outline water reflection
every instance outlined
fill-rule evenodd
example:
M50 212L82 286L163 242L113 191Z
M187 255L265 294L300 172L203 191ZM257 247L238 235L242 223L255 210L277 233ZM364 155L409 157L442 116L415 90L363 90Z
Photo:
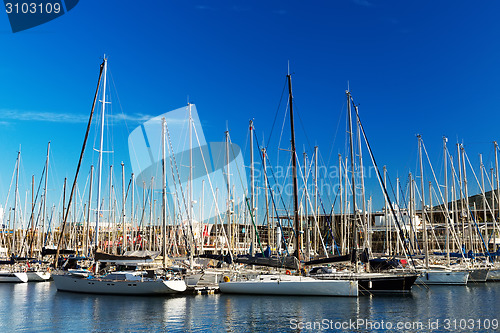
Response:
M343 322L351 320L406 322L440 319L485 318L493 319L498 317L498 300L500 296L500 284L479 284L468 286L434 286L430 288L416 287L411 296L368 296L356 298L344 297L304 297L225 295L209 295L165 297L138 297L75 294L57 291L53 283L28 283L24 284L0 284L0 315L3 320L0 324L0 332L16 331L63 332L80 331L113 331L134 332L138 331L241 332L249 331L262 332L303 331L292 327L292 323L321 322Z

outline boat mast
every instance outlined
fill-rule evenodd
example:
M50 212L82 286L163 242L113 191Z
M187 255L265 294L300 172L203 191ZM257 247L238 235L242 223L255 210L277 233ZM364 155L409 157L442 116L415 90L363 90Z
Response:
M166 154L165 133L165 129L166 121L164 117L162 119L162 247L163 267L166 268L167 264L167 254L166 231L166 220L167 216L166 197Z
M272 227L271 222L272 220L269 215L270 211L269 210L269 203L268 182L267 175L266 148L262 148L263 165L264 181L265 187L264 185L265 195L266 218L267 230L267 237L268 241L267 241L269 248L272 248L272 244L274 243L272 239Z
M387 197L386 199L384 195L384 212L385 232L385 246L384 253L386 254L390 254L390 249L389 230L388 216ZM387 186L387 169L385 165L383 166L384 182L384 186Z
M488 233L487 212L487 206L486 191L484 179L484 167L482 158L482 154L479 154L480 163L481 177L481 183L483 198L483 213L484 225L485 229L484 238L486 241L486 251L489 251L488 246Z
M345 254L345 237L344 206L343 189L342 182L343 184L342 174L343 176L342 158L341 154L338 154L339 166L339 186L340 208L340 219L341 233L340 237L341 241L340 247L341 245L341 255ZM332 240L332 244L333 246L333 242Z
M192 110L191 103L188 103L189 115L189 161L190 159L189 168L189 218L189 225L193 238L193 242L190 252L189 250L190 256L190 268L192 269L194 264L193 260L193 245L196 249L196 239L194 238L193 229L193 174L193 154L192 131L193 124L192 115Z
M18 197L19 193L18 188L19 173L20 155L21 154L20 149L19 149L17 157L16 166L16 180L15 193L14 204L13 225L13 238L11 250L12 255L13 257L16 250L16 231L17 205Z
M424 184L423 172L422 149L422 140L421 135L417 135L418 140L419 158L420 167L421 189L421 206L422 228L422 232L424 249L425 263L425 268L429 268L428 244L427 235L427 223L425 213L425 207Z
M44 246L43 241L44 241L45 225L46 214L47 194L48 175L49 159L50 146L50 142L49 140L47 148L47 152L45 168L44 192L43 209L42 217L41 238L41 246Z
M300 263L301 258L300 251L301 238L300 229L301 231L298 207L298 187L297 172L296 159L295 136L294 126L293 107L293 100L292 89L291 76L289 73L287 76L288 81L289 93L290 121L291 129L291 143L292 165L293 187L294 209L295 233L295 256Z
M127 251L127 245L128 247L126 233L127 235L126 216L126 204L125 183L125 173L124 164L125 163L121 162L122 172L122 216L121 221L122 219L122 247L121 252L123 253Z
M314 187L315 188L314 213L316 217L316 221L318 221L319 208L318 205L318 146L314 146L315 166ZM317 230L318 229L313 227L313 246L314 254L318 253L317 249L318 237Z
M495 169L496 177L497 197L497 206L500 213L500 179L499 174L498 155L497 156L498 149L498 144L495 140L494 144L495 150ZM494 218L493 219L492 237L493 241L493 250L496 250L496 242L497 236L496 225L495 220L499 220ZM493 214L495 217L495 210L493 210ZM494 197L493 195L492 198Z
M362 203L362 217L361 222L365 229L364 249L362 250L368 249L366 250L371 251L370 247L370 219L367 219L368 215L366 208L366 202L364 180L364 173L363 168L364 170L362 155L361 134L359 118L356 122L357 126L358 153L359 161L359 167L361 187L362 191L361 195ZM358 115L358 106L355 105L355 114ZM367 272L370 269L369 264L369 260L366 264Z
M255 254L255 241L254 243L255 235L255 230L253 225L253 221L256 221L254 214L255 212L255 177L254 162L253 133L254 129L253 124L253 120L250 120L249 124L250 138L250 154L251 186L250 210L250 230L251 230L250 234L251 238L250 242L251 254L253 257Z
M131 211L130 216L131 232L131 236L130 238L132 243L130 245L131 250L134 250L134 244L135 240L134 233L134 202L135 186L134 173L132 173L131 176L131 192L130 190L131 196Z
M448 211L449 200L448 197L448 190L447 167L447 147L446 149L447 138L443 136L443 150L444 172L444 182L445 204L445 210ZM446 246L446 258L447 266L450 266L450 240L449 242L450 234L450 220L453 216L447 213L448 217L446 219L445 240Z
M227 222L226 220L228 231L229 245L232 249L233 235L231 220L231 194L230 171L230 167L229 144L229 132L227 129L225 132L225 139L226 161L226 175L227 183L227 203L226 201L227 209L227 215L226 213Z
M80 155L79 161L77 167L70 197L68 207L70 206L76 185L77 180L87 141L90 129L94 111L95 106L99 90L103 70L107 63L107 59L104 57L103 63L101 64L98 82L93 102L85 136ZM63 238L64 231L67 221L68 214L65 214L63 224L61 230L54 262L54 267L57 268L59 254L60 250L60 246Z
M351 95L349 91L346 91L347 101L348 114L349 130L350 150L351 164L351 179L352 201L352 237L352 241L353 257L355 272L358 273L357 257L358 259L357 251L358 237L357 233L356 214L357 213L356 206L356 197L355 166L354 155L353 132L352 124L351 103Z
M461 145L461 149L460 149L462 156L463 178L463 185L465 201L465 210L464 214L467 220L467 231L468 237L467 237L469 244L470 250L474 251L474 246L472 236L473 231L471 217L469 198L468 185L466 171L465 149L463 145Z
M87 220L84 235L84 256L86 256L89 254L88 247L90 232L90 222L91 210L92 194L93 174L94 167L95 166L91 165L90 173L89 190L89 195L87 213Z
M306 241L305 256L307 260L310 260L310 245L311 241L310 237L308 209L308 196L307 181L308 175L307 160L307 156L306 152L303 153L304 161L304 172L303 176L304 182L304 207L303 212L304 210L305 226L305 235Z
M101 211L101 195L102 173L102 163L103 145L104 135L105 113L106 95L107 61L106 57L104 57L103 64L103 78L102 101L101 127L100 138L100 147L98 151L98 177L97 192L96 221L94 241L94 256L99 246L99 227ZM96 261L96 274L97 272L97 263Z

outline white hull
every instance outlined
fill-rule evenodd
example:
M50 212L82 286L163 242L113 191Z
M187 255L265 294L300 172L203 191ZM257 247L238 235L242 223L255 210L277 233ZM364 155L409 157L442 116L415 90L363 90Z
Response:
M50 280L51 276L52 275L48 272L44 271L29 271L26 273L28 278L28 282L42 282Z
M256 279L245 281L223 282L219 284L220 291L224 293L243 294L276 295L289 295L312 296L358 296L358 281L334 280L319 280L309 277L305 277L285 275L259 275Z
M0 282L17 283L24 283L28 282L28 278L27 273L21 272L16 272L0 271Z
M196 273L185 276L185 280L188 287L196 287L217 286L224 273L221 271L203 271L205 272Z
M53 279L59 291L65 291L82 293L99 294L132 295L170 294L175 294L180 293L186 290L186 283L182 280L142 280L134 281L122 280L120 281L106 280L94 278L90 279L80 278L69 275L52 275Z
M488 272L487 281L500 281L500 269L492 269Z
M425 270L419 271L423 274L417 278L415 284L436 285L463 285L467 284L469 273L468 271L441 270L431 270Z

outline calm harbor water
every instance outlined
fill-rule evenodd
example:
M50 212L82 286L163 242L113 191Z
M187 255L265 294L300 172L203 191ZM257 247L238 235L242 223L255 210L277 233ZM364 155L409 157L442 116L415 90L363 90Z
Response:
M427 288L414 285L412 294L408 296L379 296L351 298L226 295L194 295L175 297L132 297L76 294L57 291L53 283L0 284L0 332L136 332L140 331L155 332L177 331L198 332L291 332L326 331L352 331L356 332L383 331L427 332L432 330L438 332L454 331L487 332L500 331L494 328L500 317L500 283L475 284L464 286L435 286Z

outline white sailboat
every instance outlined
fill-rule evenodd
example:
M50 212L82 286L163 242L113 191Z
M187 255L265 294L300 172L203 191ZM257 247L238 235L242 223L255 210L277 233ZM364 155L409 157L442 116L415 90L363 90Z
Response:
M422 139L420 135L417 135L418 140L420 172L421 188L422 226L422 240L424 248L424 263L423 267L417 267L417 271L420 275L414 284L437 285L463 285L467 284L469 277L469 271L462 269L454 269L449 266L449 259L447 266L435 265L431 265L429 262L429 253L427 235L427 228L425 212L424 187L423 164L422 143ZM448 239L446 242L448 248ZM447 247L447 251L449 254L449 250ZM448 211L446 216L449 216ZM445 144L445 150L446 148L446 141Z
M77 275L67 274L62 275L54 274L53 279L59 291L67 291L80 293L103 294L126 295L142 295L165 294L176 294L186 291L186 283L181 279L170 279L152 278L144 277L141 272L133 271L120 271L110 273L100 277L95 277L83 278Z
M259 274L249 279L245 279L241 277L235 281L231 281L229 277L224 277L224 281L219 284L220 291L224 293L249 294L260 295L290 295L313 296L358 296L358 281L352 280L320 280L310 277L290 275L288 270L286 274ZM298 189L296 160L295 139L293 111L293 101L291 81L291 74L287 75L289 91L289 99L291 134L291 144L294 206L295 234L295 251L294 255L300 263L300 247L301 243L300 228L300 220L298 210Z
M441 268L435 267L436 268L429 267L431 268L420 269L416 269L420 274L415 283L415 284L420 285L466 285L468 281L469 277L469 272L465 270L456 270L450 269L446 267Z
M8 270L1 270L0 273L0 282L17 283L24 283L28 282L28 278L27 273L23 272L12 272Z
M147 272L147 276L144 271L119 271L100 276L67 273L59 274L53 274L54 281L58 290L82 293L126 295L172 294L180 293L186 290L186 283L181 279L176 276L164 274L157 276L153 270ZM97 90L94 99L94 106L98 94L101 77L103 78L101 128L98 167L97 201L99 204L101 197L102 156L103 150L104 122L106 99L106 87L107 59L104 58L101 68ZM96 221L94 242L96 251L93 256L96 256L98 244L100 213L99 207L96 211ZM94 257L95 273L99 272L99 262ZM163 265L165 268L166 260L166 254L164 251L163 256ZM94 110L92 109L91 118ZM75 180L75 182L78 174L78 170ZM89 127L91 122L90 118Z
M28 279L28 282L42 282L49 281L51 278L51 274L49 271L45 271L38 269L35 269L31 270L27 270L26 274Z
M487 281L500 281L500 264L498 263L494 265L493 265L491 269L489 270L487 278Z
M219 286L221 293L228 293L262 295L287 295L310 296L358 296L358 282L353 280L349 281L345 280L320 280L310 277L298 276L282 274L272 274L266 275L257 275L254 279L235 281L229 281L229 278L224 279L228 282L221 282Z

